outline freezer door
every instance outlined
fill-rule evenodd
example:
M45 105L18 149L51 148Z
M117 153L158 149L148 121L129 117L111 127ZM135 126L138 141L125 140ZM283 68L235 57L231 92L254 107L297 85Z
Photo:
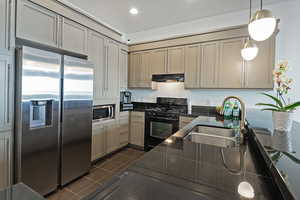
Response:
M67 56L64 56L63 89L63 98L62 121L62 130L61 167L61 184L64 185L83 175L89 171L91 163L91 146L92 128L93 80L93 66L85 60L80 59Z
M29 186L39 193L43 195L47 194L57 189L58 183L59 148L58 144L59 138L60 96L61 55L28 47L24 47L18 50L17 55L18 66L17 71L16 114L16 171L15 176L16 182L22 182Z

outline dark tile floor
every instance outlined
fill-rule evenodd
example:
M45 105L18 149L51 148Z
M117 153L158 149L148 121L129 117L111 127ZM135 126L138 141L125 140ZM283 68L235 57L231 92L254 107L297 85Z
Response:
M122 170L125 170L131 164L139 158L145 153L131 148L127 148L116 153L109 157L104 160L100 161L93 166L89 174L70 184L53 194L46 198L49 200L78 200L83 198L93 192L98 188L106 181L108 180L114 175Z

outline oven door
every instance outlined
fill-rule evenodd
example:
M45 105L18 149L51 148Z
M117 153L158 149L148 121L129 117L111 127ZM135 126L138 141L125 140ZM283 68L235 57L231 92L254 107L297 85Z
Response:
M159 144L172 135L179 130L179 120L177 119L173 119L155 118L149 118L146 122L146 129L145 133L146 133L145 141L145 145L146 149L150 149L154 147Z

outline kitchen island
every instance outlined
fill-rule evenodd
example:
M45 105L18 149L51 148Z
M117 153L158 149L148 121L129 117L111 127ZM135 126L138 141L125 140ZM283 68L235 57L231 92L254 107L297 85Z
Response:
M128 169L120 175L116 176L97 191L86 198L90 200L107 199L166 199L200 199L207 200L220 199L225 200L242 199L241 194L246 195L254 196L254 199L284 199L281 192L275 182L271 172L266 164L262 155L258 148L254 137L250 133L244 144L239 144L232 146L223 146L217 143L208 143L204 140L199 143L194 143L184 137L197 125L220 127L224 128L224 123L216 120L215 117L208 117L200 116L145 155ZM240 188L246 182L247 188Z

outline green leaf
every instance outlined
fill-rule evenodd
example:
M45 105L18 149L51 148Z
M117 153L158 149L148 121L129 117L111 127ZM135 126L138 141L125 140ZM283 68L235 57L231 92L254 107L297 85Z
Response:
M273 96L266 93L261 93L264 95L270 98L276 102L279 106L281 108L283 108L284 107L280 99L277 98Z
M255 105L260 106L267 106L275 108L280 109L280 107L276 105L272 104L258 103Z
M300 160L291 154L286 152L282 152L282 153L292 160L294 162L298 164L300 164Z
M287 111L293 110L298 107L300 106L300 101L289 105L287 105L286 107L282 108Z
M276 111L277 112L281 110L279 109L275 109L269 108L260 109L263 111Z

